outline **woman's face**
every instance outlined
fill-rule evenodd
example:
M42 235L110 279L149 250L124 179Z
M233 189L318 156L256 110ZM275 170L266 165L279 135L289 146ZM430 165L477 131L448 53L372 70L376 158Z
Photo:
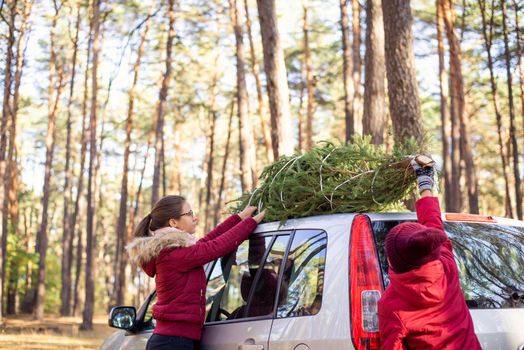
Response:
M169 225L178 229L186 232L192 234L196 233L196 227L198 223L198 218L194 214L188 202L185 202L182 207L181 216L177 219L172 219L169 221Z

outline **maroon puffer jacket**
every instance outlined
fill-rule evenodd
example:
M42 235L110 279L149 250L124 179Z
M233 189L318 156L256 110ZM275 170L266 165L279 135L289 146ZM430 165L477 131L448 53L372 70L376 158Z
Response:
M418 349L431 350L482 350L474 331L472 320L460 287L458 271L453 255L451 242L449 238L442 246L440 259L429 262L414 270L398 274L390 269L389 275L390 283L379 302L378 309L382 350ZM439 203L437 197L423 197L416 202L417 215L419 223L426 226L443 230Z
M193 236L185 232L172 228L164 228L156 231L154 236L135 238L127 247L132 261L139 265L151 277L155 277L157 296L157 302L153 307L153 316L157 322L154 333L163 335L184 337L196 340L200 339L205 316L205 298L206 280L203 265L233 251L253 232L257 225L254 219L250 218L241 221L239 215L233 215L201 239L195 242Z

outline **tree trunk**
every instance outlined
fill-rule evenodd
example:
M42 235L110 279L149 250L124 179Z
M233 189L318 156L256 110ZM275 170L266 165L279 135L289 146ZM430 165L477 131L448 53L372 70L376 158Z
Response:
M8 37L6 47L6 57L4 73L4 92L1 124L0 147L0 178L4 179L6 174L7 168L6 160L8 123L11 112L11 108L10 104L11 98L12 72L13 48L15 44L15 21L17 12L16 9L17 1L15 0L8 3L9 10ZM0 273L2 278L2 282L0 288L0 323L3 323L3 296L5 271L7 260L7 245L3 243L7 241L8 218L2 209L2 225L0 235L1 248L0 265ZM0 186L0 203L4 203L4 198L9 195L5 192L4 186Z
M204 222L205 232L207 232L210 230L211 218L210 208L211 204L211 194L213 187L213 174L214 158L215 136L216 125L217 115L216 111L212 110L211 109L209 117L210 119L209 142L209 150L207 160L207 176L206 180L207 184L206 190L205 209L205 218Z
M409 0L382 0L385 40L385 49L390 113L392 120L395 142L401 143L412 136L421 145L423 140L422 126L420 120L420 105L414 63L412 24L412 18Z
M352 0L352 11L353 47L353 65L352 63L353 73L354 94L353 101L353 133L362 134L362 129L363 105L361 89L361 71L362 67L360 51L361 43L361 30L360 7L359 0Z
M522 62L523 51L521 43L521 39L520 32L521 31L519 23L519 9L521 12L523 7L519 7L516 1L517 0L513 0L514 5L515 9L515 23L516 43L516 47L518 63L519 73L520 101L521 99L521 113L523 125L523 131L524 129L524 66Z
M33 1L24 1L22 11L22 18L16 45L16 69L15 73L14 88L11 115L9 148L7 158L7 173L5 185L4 210L2 217L6 218L10 217L10 227L1 238L6 239L8 232L18 236L19 207L18 203L19 187L17 131L17 117L21 82L25 57L25 41L28 24L28 20L31 13ZM8 279L7 298L7 314L16 314L16 302L18 290L19 267L19 263L18 259L11 259L10 274ZM6 244L2 247L3 251L7 251L7 240Z
M276 159L283 155L291 155L293 152L293 145L292 124L290 112L288 87L284 57L280 41L280 36L278 28L276 11L275 0L257 0L257 4L263 48L264 60L271 117L271 135L274 157Z
M349 142L351 137L354 133L353 110L354 86L352 71L353 71L351 54L350 49L351 44L350 43L349 32L347 0L340 0L341 29L343 56L343 70L344 100L345 128L345 138L346 142Z
M241 182L242 192L251 191L256 184L257 179L256 162L256 155L253 143L252 127L250 122L250 118L248 114L248 99L244 65L244 54L243 31L241 23L239 21L239 13L241 13L239 0L229 0L231 21L235 35L236 45L237 90L238 117L239 119L239 150L240 160Z
M493 14L491 15L488 29L488 23L486 17L486 4L484 0L477 0L479 5L482 22L482 34L484 38L484 46L486 47L486 51L488 55L488 65L491 88L491 94L493 102L493 107L495 111L495 115L497 122L497 127L498 143L502 167L502 174L504 178L505 192L505 201L506 217L513 217L513 211L511 203L510 191L509 186L508 167L506 159L506 151L505 153L506 146L504 145L502 131L502 117L500 110L498 99L497 83L495 79L495 75L493 63L493 58L491 54L491 47L493 40L493 23L494 19Z
M63 68L57 64L56 60L55 33L61 5L59 5L54 1L55 13L53 17L50 38L49 86L48 93L48 124L46 140L46 156L42 203L42 215L40 227L37 236L37 250L39 254L38 274L37 289L35 301L35 319L41 320L44 314L46 261L46 257L48 242L47 232L48 220L48 211L51 183L51 175L53 163L53 155L55 146L56 120L59 102L63 87Z
M258 103L257 108L257 112L260 121L266 156L266 161L271 164L274 160L273 151L271 141L271 136L268 127L266 109L264 104L264 100L260 78L260 74L256 56L254 43L252 34L250 14L249 13L248 0L244 0L244 6L246 18L246 26L250 47L251 67L255 81Z
M461 66L461 48L454 28L455 16L451 0L442 0L442 10L450 52L450 77L451 109L452 121L458 121L460 125L459 133L460 137L458 144L455 135L453 148L458 147L462 144L462 153L467 171L465 171L468 195L469 211L473 213L479 213L478 202L478 187L475 168L469 137L469 121L465 113L465 105L464 84ZM456 153L452 171L452 178L453 188L457 187L456 183L460 184L460 173L457 179L457 172ZM455 124L451 127L453 132L457 133ZM454 207L452 211L457 211L462 208ZM460 186L458 186L458 191L452 193L460 194ZM455 125L455 132L452 128ZM453 172L456 174L453 178Z
M224 188L227 167L227 163L229 156L230 142L232 130L232 123L234 112L235 103L234 99L231 104L229 119L228 124L228 130L225 147L221 171L221 176L220 183L217 196L217 201L215 206L214 225L218 225L221 206Z
M161 155L164 121L164 111L172 73L172 50L175 33L174 25L175 21L175 15L174 10L175 0L169 0L168 13L169 23L166 47L165 72L163 76L161 88L159 92L159 100L157 104L157 109L155 143L155 159L152 192L152 206L157 202L159 198Z
M81 138L80 161L80 168L77 187L73 214L70 217L69 229L71 233L70 240L70 244L71 249L68 255L68 257L72 263L73 260L73 243L75 235L77 220L80 208L80 201L82 197L84 184L84 173L86 156L88 139L87 128L87 109L88 95L89 73L89 66L92 41L92 34L93 24L91 21L88 37L88 44L86 56L86 65L84 79L84 89L82 109L82 127ZM82 264L82 254L83 250L82 239L82 234L83 230L78 230L75 265L75 279L73 288L72 303L73 301L72 315L76 316L77 312L77 307L79 303L79 287ZM69 274L71 274L71 264Z
M97 155L97 120L98 84L97 77L98 63L100 48L100 4L101 0L93 0L93 47L92 68L91 85L92 87L90 117L90 152L88 172L87 205L86 230L86 257L85 280L85 293L84 308L82 318L82 323L79 330L89 330L93 329L94 298L94 249L96 239L94 225L95 208L94 203L94 196L96 184L96 172L95 167Z
M306 133L306 149L308 150L313 147L313 124L314 102L314 84L311 55L309 45L309 34L308 13L307 0L303 0L303 40L304 60L307 96L307 102Z
M515 119L515 110L513 98L513 94L510 51L507 24L507 9L506 0L501 0L503 36L504 40L504 54L506 66L506 70L508 93L510 127L510 131L509 138L510 136L513 164L513 172L515 180L514 184L515 186L516 210L518 219L522 220L523 216L522 201L522 195L520 174L519 167L519 156L516 132Z
M441 124L443 169L445 207L449 212L453 206L453 195L451 191L452 187L451 176L451 161L449 140L450 138L450 118L448 98L449 98L448 79L445 62L444 32L445 30L442 13L442 8L439 0L436 0L436 5L437 35L438 43L439 65L440 100Z
M126 225L128 205L128 184L129 162L131 139L133 128L134 105L135 99L135 92L138 81L138 76L145 43L150 27L150 19L155 3L153 0L150 8L144 31L141 35L140 43L137 52L137 57L133 69L133 80L132 85L129 91L127 120L126 121L126 137L124 147L124 161L122 173L121 191L118 220L117 221L117 232L116 247L115 272L117 276L115 282L115 305L124 305L125 295L126 278L125 274L127 262L127 254L124 249L127 243L127 225Z
M66 151L64 188L63 190L64 196L62 226L63 224L62 251L61 279L62 283L61 288L61 304L60 313L63 317L71 315L71 261L68 253L73 249L70 245L72 232L69 225L69 210L71 198L70 184L72 179L72 169L70 169L71 147L72 119L72 109L74 93L74 88L76 73L76 63L77 59L79 35L81 18L80 11L80 3L77 7L76 28L75 38L73 40L70 86L67 110L67 121Z
M366 3L366 42L365 65L365 84L364 101L363 124L363 135L371 135L373 145L380 145L384 143L384 126L385 104L385 64L384 41L384 32L381 0L368 0Z

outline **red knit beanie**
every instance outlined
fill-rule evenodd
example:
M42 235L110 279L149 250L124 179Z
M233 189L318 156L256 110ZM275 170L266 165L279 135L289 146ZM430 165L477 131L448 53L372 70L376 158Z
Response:
M398 225L391 229L386 238L386 252L389 260L390 268L397 273L403 273L417 268L429 262L440 258L440 247L447 239L446 233L440 229L430 228L420 224L412 222L407 222Z

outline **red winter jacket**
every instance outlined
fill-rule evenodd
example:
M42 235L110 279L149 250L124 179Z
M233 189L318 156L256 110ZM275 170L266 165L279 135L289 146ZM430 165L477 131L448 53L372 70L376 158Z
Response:
M196 340L200 339L205 316L205 305L206 277L204 272L203 265L229 253L236 249L254 230L258 224L251 217L241 221L239 215L233 215L201 239L195 242L193 236L185 232L168 227L155 231L155 235L146 237L135 238L127 247L132 261L139 265L151 277L155 277L157 296L157 302L153 307L153 316L157 323L153 334L183 337Z
M450 239L442 244L440 259L429 262L417 269L398 274L390 269L389 276L390 282L378 304L378 313L382 350L418 349L433 350L478 350L482 349L474 332L472 320L460 287L458 271L454 258ZM416 202L416 210L419 223L426 226L444 230L438 201L437 197L423 197Z

